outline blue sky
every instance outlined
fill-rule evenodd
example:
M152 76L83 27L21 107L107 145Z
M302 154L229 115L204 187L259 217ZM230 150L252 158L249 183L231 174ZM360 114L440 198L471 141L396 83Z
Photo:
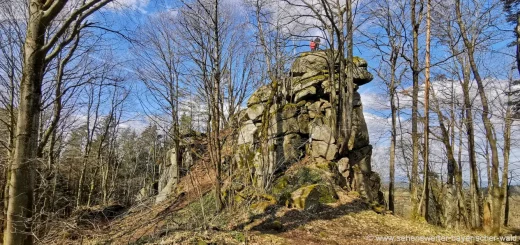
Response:
M383 82L375 75L374 81L361 87L358 91L361 93L365 111L365 115L371 136L371 140L375 147L375 158L378 158L377 154L386 155L388 145L389 115L388 105ZM162 11L174 9L180 3L175 1L132 0L120 0L126 6L116 5L111 6L101 14L103 19L112 25L113 29L120 30L124 33L130 33L148 17ZM496 28L498 35L489 47L478 58L478 62L485 68L481 70L484 77L491 77L502 80L507 78L507 73L505 67L509 67L512 63L513 49L507 46L512 40L511 25L505 24ZM379 52L369 47L370 44L366 37L367 33L379 32L369 21L362 20L362 15L359 22L363 22L355 36L356 43L354 55L362 57L368 61L369 67L374 76L380 62ZM448 56L445 46L440 44L434 39L432 46L432 64L444 59ZM131 59L128 50L131 44L114 35L114 37L118 45L119 59ZM138 106L133 106L136 120L128 124L134 127L144 127L147 123ZM308 40L303 40L299 45L297 52L308 51ZM433 75L445 73L443 65L432 67ZM412 82L408 74L403 80L403 88L408 88ZM513 148L513 160L518 162L519 156L514 152L520 152L520 148ZM137 81L132 85L138 90L142 89ZM424 49L420 56L421 64L424 59ZM405 110L402 120L409 119ZM374 165L387 166L385 162L376 163ZM420 43L424 43L424 35L420 35ZM239 0L230 0L235 4L239 4Z

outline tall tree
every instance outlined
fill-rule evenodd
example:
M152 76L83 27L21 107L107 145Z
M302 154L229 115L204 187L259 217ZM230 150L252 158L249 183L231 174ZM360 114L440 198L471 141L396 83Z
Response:
M429 143L429 125L430 127L429 118L429 112L430 80L430 71L431 57L430 53L431 37L431 0L427 0L426 21L426 37L425 72L424 97L424 113L423 146L423 160L424 164L423 167L423 194L421 197L421 201L425 203L422 205L420 205L422 209L422 215L428 222L429 198L430 198L429 191L429 152L430 148Z
M178 170L172 176L177 176L175 181L179 180L182 155L180 144L181 140L179 126L179 120L180 102L182 98L181 88L182 84L181 77L183 66L180 48L182 42L176 40L174 16L167 12L151 17L149 17L146 24L139 29L139 42L136 42L133 51L135 58L135 68L138 77L145 85L147 91L140 95L141 104L145 105L144 109L151 119L156 121L159 127L163 126L162 130L167 133L168 141L173 142L173 149L177 158L171 160L178 165L172 169ZM162 181L160 181L159 190L163 187ZM145 183L146 186L151 183Z
M410 186L412 206L412 218L418 218L420 215L419 198L418 194L419 176L419 171L418 167L419 163L419 148L418 113L419 76L421 71L419 61L419 33L423 15L423 1L410 0L410 12L412 35L412 60L408 59L410 67L412 71L412 130L411 134L412 140L412 158L411 181ZM418 5L420 9L417 9Z
M84 20L112 0L95 0L84 2L66 14L65 20L51 37L46 39L51 22L64 10L68 1L60 0L48 0L44 1L38 0L28 0L29 16L23 53L23 61L22 76L20 84L20 98L12 163L6 225L4 233L4 244L8 245L15 244L32 244L31 225L33 202L34 178L34 172L37 159L40 110L42 83L45 67L58 54L60 50L77 36L80 30L90 25Z
M376 20L375 24L381 28L382 32L376 31L375 35L369 38L374 42L373 48L377 49L380 53L381 61L377 74L385 83L389 97L391 114L390 145L389 178L388 209L395 213L395 174L396 156L398 129L397 121L398 113L398 98L397 89L401 82L405 69L400 68L401 64L399 57L403 48L403 43L404 39L402 33L404 30L399 20L404 13L405 9L401 7L397 8L392 8L393 2L389 0L378 1L377 7L371 13Z
M479 175L475 137L474 100L474 95L470 94L471 84L471 69L469 65L467 54L463 53L464 47L460 42L460 38L457 34L456 22L453 17L455 14L451 5L447 4L440 4L436 7L440 10L435 13L435 23L434 27L439 41L449 48L450 55L455 57L449 67L452 69L452 73L455 74L455 80L458 80L461 87L463 101L460 103L462 104L461 113L463 117L462 121L464 126L464 130L467 144L467 152L470 170L470 214L471 227L476 228L480 227L481 221L481 209L482 203L480 198L481 194L479 184ZM451 163L448 167L448 180L453 179L454 172Z
M475 45L478 35L473 35L466 26L466 22L463 15L461 0L455 0L456 19L468 58L469 64L478 88L478 92L482 105L482 120L484 124L486 139L491 151L491 165L489 191L491 198L491 210L492 222L491 227L487 227L492 234L499 234L500 232L502 220L501 219L503 197L499 182L499 170L500 166L496 136L495 135L493 125L490 118L490 107L486 93L486 89L484 84L484 80L480 73L480 70L475 59L476 47Z
M216 171L215 182L215 190L217 210L221 210L224 204L222 198L221 192L222 178L222 149L222 142L220 138L220 134L222 123L223 106L220 105L224 102L222 90L224 69L225 70L228 61L224 59L223 53L229 40L230 29L232 26L231 22L225 21L230 19L231 13L229 8L223 9L224 3L218 0L206 1L199 0L195 1L183 1L183 7L180 12L179 27L182 33L180 37L185 44L183 53L193 63L190 67L196 71L192 74L193 83L197 88L201 95L205 100L208 111L208 119L207 129L209 137L208 141L210 160Z

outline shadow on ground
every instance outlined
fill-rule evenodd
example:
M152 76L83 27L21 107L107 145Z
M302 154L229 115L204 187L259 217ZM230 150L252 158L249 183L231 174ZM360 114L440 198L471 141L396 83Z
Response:
M289 231L297 228L315 220L331 220L349 214L358 213L369 209L368 205L360 199L357 199L345 204L341 204L337 206L322 205L310 210L306 210L290 209L284 213L281 217L277 217L276 213L284 207L278 205L269 207L264 213L252 216L249 222L247 222L237 225L234 230L241 230L248 226L250 227L250 230L257 231L264 233L280 233ZM256 224L260 219L260 223Z

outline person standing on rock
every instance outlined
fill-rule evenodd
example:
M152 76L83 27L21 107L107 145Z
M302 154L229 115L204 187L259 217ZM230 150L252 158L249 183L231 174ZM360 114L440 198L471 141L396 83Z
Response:
M314 39L315 46L315 50L319 50L319 48L320 42L321 42L319 37L316 37L315 41Z
M310 43L310 47L311 51L315 51L316 49L316 44L313 39L312 41L311 39Z

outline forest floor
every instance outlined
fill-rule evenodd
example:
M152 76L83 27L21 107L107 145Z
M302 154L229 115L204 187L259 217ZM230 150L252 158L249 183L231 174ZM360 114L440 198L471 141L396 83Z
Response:
M397 215L379 214L371 210L363 200L341 191L338 192L339 200L333 204L321 206L315 210L309 211L287 208L283 206L272 206L262 213L254 215L248 207L230 207L221 212L216 212L212 190L215 173L199 163L180 181L179 195L157 205L153 205L153 199L133 207L119 217L111 221L93 222L89 227L70 225L41 243L48 244L216 244L298 244L302 245L321 244L494 244L520 244L518 240L514 242L474 242L466 239L481 239L485 238L483 233L465 230L445 229L419 221L412 221ZM505 231L504 235L515 234L520 240L520 230L511 229ZM434 239L424 241L418 239Z

